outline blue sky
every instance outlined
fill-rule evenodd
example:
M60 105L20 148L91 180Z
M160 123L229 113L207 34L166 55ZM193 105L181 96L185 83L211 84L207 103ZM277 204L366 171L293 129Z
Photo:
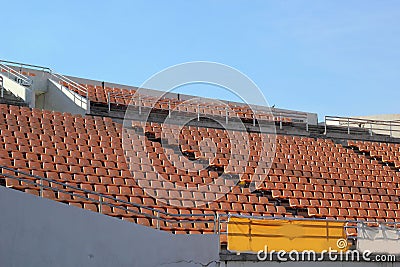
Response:
M399 113L400 85L400 1L294 1L246 1L242 0L196 1L173 0L163 1L36 1L5 1L2 5L2 22L0 58L10 60L47 66L61 73L71 75L132 85L140 85L153 74L169 66L190 61L213 61L229 65L245 73L261 88L269 103L279 107L319 113L320 118L324 115L363 115ZM213 92L189 87L185 92L226 99L233 99L224 91Z

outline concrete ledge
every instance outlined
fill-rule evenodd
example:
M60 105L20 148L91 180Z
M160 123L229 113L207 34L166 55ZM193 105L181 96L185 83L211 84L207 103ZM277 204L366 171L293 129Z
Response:
M219 258L219 240L217 235L176 235L89 211L0 186L0 258L1 266L33 266L50 267L91 266L95 267L122 266L180 266L214 266Z

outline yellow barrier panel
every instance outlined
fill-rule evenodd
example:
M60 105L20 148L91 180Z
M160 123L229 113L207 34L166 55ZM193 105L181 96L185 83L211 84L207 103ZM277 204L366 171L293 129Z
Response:
M330 250L346 251L349 247L344 227L346 223L342 222L303 220L267 220L230 217L228 224L228 250L242 252L257 252L265 249L266 245L270 253L272 250L279 251L279 250L290 251L295 250L299 252L309 250L319 253Z

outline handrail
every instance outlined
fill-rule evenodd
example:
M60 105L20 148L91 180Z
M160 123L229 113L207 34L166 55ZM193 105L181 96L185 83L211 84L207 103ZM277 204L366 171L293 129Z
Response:
M90 201L96 202L100 204L100 206L105 205L115 208L121 209L127 211L153 219L160 220L166 222L172 223L176 223L177 221L176 217L213 217L213 220L203 220L199 221L187 219L188 220L179 220L179 222L194 222L192 223L201 222L216 223L215 219L216 215L211 213L207 214L174 214L166 212L165 211L131 202L119 199L90 190L84 189L61 182L56 180L34 175L28 173L4 166L0 165L0 169L4 169L15 173L20 174L40 180L40 184L25 178L19 178L9 174L4 173L0 173L0 175L9 178L14 179L40 187L40 196L43 197L43 189L49 189L56 192L60 192L81 198ZM57 187L53 187L42 184L44 180L45 181L60 185L66 188L74 189L74 190L98 196L99 200L80 195ZM136 211L129 208L122 207L108 202L103 201L103 199L107 199L124 204L134 206L132 207L142 208L151 211L155 214L158 216L145 213L140 213ZM160 217L160 215L169 216L176 219L169 219ZM99 212L101 213L101 208L99 208Z
M378 228L384 233L389 230L395 230L399 238L400 236L400 222L379 222L379 226L376 227ZM358 222L356 228L362 230L360 231L365 233L367 227L371 227L372 226L368 226L366 222L361 222ZM376 237L376 236L372 239L376 240L388 239L386 238L388 238L385 234L381 237ZM358 237L361 239L363 239L363 237ZM394 239L398 240L397 238ZM387 229L390 228L392 229Z
M7 74L8 78L10 78L10 75L14 76L15 81L21 85L30 87L33 83L33 82L31 79L6 65L0 63L0 68L1 72L3 69Z
M109 92L110 97L122 98L123 99L128 98L128 99L135 95L135 93L138 97L139 95L140 94L136 94L136 90L132 89L132 93L118 92ZM297 112L292 112L284 110L279 109L278 111L277 109L277 113L286 114L289 116L292 116L300 118L306 118L307 114L306 112L301 112L295 111ZM266 111L265 109L269 107L267 107L248 105L252 107L252 110L259 111ZM226 103L231 106L235 106L239 108L247 104L243 103L230 102ZM163 97L162 100L170 100L171 102L182 101L175 98L167 98ZM151 97L151 95L140 95L142 97ZM274 108L270 108L273 114L274 113L276 109Z
M136 93L136 91L134 90L133 89L131 94L130 93L116 92L109 92L110 96L112 96L116 95L120 97L129 97L135 95ZM134 91L135 91L134 93L133 91Z
M64 82L73 87L78 91L86 96L87 100L88 98L88 89L80 84L68 78L63 75L56 73L51 73L52 76L56 78L60 81ZM70 88L67 89L71 90Z
M18 67L25 67L36 68L36 69L45 71L46 70L50 73L53 71L50 68L41 66L28 64L24 63L17 62L4 60L0 60L0 62L6 63L7 64L11 64Z
M306 221L310 221L308 220L317 221L326 221L337 222L356 223L371 224L375 224L380 223L378 224L396 225L400 225L400 222L387 222L371 221L351 220L339 220L333 219L313 218L304 218L292 217L264 216L249 215L237 214L220 214L220 217L228 217L226 218L233 217L241 218L258 219L281 220L285 220Z
M309 129L308 114L304 112L291 112L283 110L276 110L272 109L271 112L262 108L258 107L254 107L250 109L253 111L252 114L253 126L255 126L256 120L263 120L261 119L271 120L270 116L273 116L272 121L275 117L279 121L281 130L283 126L284 119L290 119L292 123L297 123L306 124L306 132ZM107 101L109 112L111 111L111 103L119 104L116 102L111 102L111 97L122 99L135 100L139 101L139 108L141 111L141 108L145 103L154 104L154 100L149 96L136 94L135 92L130 93L114 92L107 92ZM228 103L227 105L231 105L230 109L226 109L226 107L214 106L211 108L220 112L225 113L226 121L228 123L228 117L231 117L233 111L235 117L241 112L236 110L232 110L234 104L237 108L241 107L236 103ZM179 104L180 107L188 107L196 109L192 112L188 111L180 111L182 112L197 113L199 118L200 112L200 108L211 107L206 103L200 103L196 104L188 104L190 105L183 104ZM168 109L168 114L172 113L171 112L171 106L172 108L179 99L163 98L158 99L165 103L168 102Z
M374 131L377 131L382 134L386 134L392 137L394 132L400 132L400 120L386 120L388 121L383 120L365 119L349 117L325 116L325 134L327 134L328 126L332 126L347 127L347 133L350 134L352 129L357 128L364 129L368 130L370 135L372 136ZM330 122L335 122L338 124L327 124Z

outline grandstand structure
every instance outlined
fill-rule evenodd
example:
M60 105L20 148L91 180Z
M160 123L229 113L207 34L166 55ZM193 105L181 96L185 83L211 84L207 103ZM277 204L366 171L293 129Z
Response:
M147 94L136 94L138 88L57 74L51 68L1 60L0 65L0 143L0 198L3 214L0 218L1 227L0 258L9 266L69 266L73 265L171 266L265 266L257 258L257 252L267 244L277 250L315 250L319 253L343 238L346 244L338 250L353 250L400 255L400 141L397 137L399 122L330 117L318 124L318 114L273 108L271 113L262 107L224 101L225 105L183 104L191 96L168 93L160 100L152 96L152 89L146 89ZM247 161L229 158L231 148L227 131L247 136L251 150ZM179 136L179 144L167 139L163 133L165 120L174 109L174 116L197 116L173 134ZM135 117L130 119L133 149L128 151L123 147L124 121L129 104L137 114L151 108L151 116L144 122ZM173 167L165 154L166 150L179 162L191 165L202 164L208 167L196 172L185 172ZM262 137L274 142L272 162L264 165L269 159L256 152ZM212 118L240 121L245 127L245 132L235 129L224 129ZM215 145L215 158L208 160L208 154L201 151L201 141L208 139ZM273 134L260 132L260 122L275 126ZM255 184L251 177L261 173L267 178ZM363 262L372 266L386 266L384 262ZM135 145L147 147L147 153L135 149ZM310 262L307 264L328 264L329 258L323 263ZM63 251L66 256L62 256L55 247ZM211 199L207 203L198 199ZM347 265L357 264L348 260ZM222 187L230 187L227 193Z

